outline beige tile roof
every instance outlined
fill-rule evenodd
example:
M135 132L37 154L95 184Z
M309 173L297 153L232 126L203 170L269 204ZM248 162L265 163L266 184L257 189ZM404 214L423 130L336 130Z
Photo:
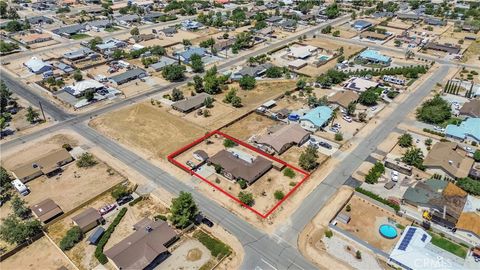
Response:
M465 212L460 215L460 216L456 225L456 228L468 231L470 231L474 233L478 236L480 236L480 215L474 212Z
M345 108L347 108L350 103L355 101L358 100L359 96L356 92L352 91L339 91L332 96L328 98L329 102L338 104L339 105Z
M289 125L284 125L276 131L266 135L259 137L256 141L257 143L264 144L271 146L279 154L284 147L284 146L292 143L297 144L304 141L305 137L309 135L310 133L302 128L299 124L291 124Z
M451 175L458 178L462 178L467 177L470 170L473 165L474 161L473 159L467 156L467 152L460 147L454 142L438 142L433 146L428 154L424 160L424 165L428 168L439 168Z

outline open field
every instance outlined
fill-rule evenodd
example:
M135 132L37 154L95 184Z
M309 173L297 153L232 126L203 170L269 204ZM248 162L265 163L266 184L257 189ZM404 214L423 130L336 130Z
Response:
M251 136L265 132L267 128L271 127L277 124L277 122L267 117L260 115L256 113L252 113L244 118L222 129L221 131L231 136L246 142Z
M206 130L167 112L165 108L160 108L148 103L141 103L113 112L103 115L91 121L89 125L126 145L133 146L140 149L145 152L150 153L162 158L184 145L203 135Z
M351 216L351 219L349 223L345 224L341 222L337 222L337 226L350 233L356 236L375 247L389 253L398 240L399 237L403 228L410 224L408 221L395 215L395 214L377 206L362 198L357 196L353 196L348 203L351 207L351 211L349 213L345 209L341 210ZM396 229L398 233L397 237L393 239L388 239L381 236L378 230L382 224L389 224L395 226L396 223L397 225Z
M54 245L45 236L30 245L1 263L1 269L19 269L26 270L49 269L58 269L63 266L70 270L75 269Z

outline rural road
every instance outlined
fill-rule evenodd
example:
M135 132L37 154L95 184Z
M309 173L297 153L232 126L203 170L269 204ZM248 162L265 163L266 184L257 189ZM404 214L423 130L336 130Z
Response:
M200 193L131 151L97 132L86 125L85 121L96 116L142 100L152 95L172 88L176 84L171 84L121 101L87 113L76 116L69 114L52 104L15 78L1 75L10 89L33 104L37 104L40 100L46 112L59 122L40 131L3 143L1 148L10 148L54 131L69 127L133 169L140 173L157 185L174 194L184 191L191 192L203 212L207 214L215 222L233 234L242 244L245 250L245 256L242 269L311 269L316 268L300 254L296 247L296 241L298 234L303 228L347 179L360 164L375 148L415 106L419 104L437 82L444 78L448 71L448 66L443 66L432 75L414 92L389 116L372 133L369 137L358 145L343 161L336 170L329 175L304 201L291 217L289 224L282 232L276 234L282 238L274 238L260 231L245 221ZM222 69L245 60L251 56L265 53L277 47L283 46L296 39L299 35L295 35L290 38L227 62L218 67ZM306 32L300 33L310 35L327 24L322 24ZM332 23L349 18L342 18Z

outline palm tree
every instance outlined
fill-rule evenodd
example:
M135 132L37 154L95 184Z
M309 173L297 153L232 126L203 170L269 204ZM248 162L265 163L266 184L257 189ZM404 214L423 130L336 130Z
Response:
M330 120L331 122L331 126L333 126L334 122L338 117L339 108L338 107L334 109L332 113L332 115L330 119L332 120Z

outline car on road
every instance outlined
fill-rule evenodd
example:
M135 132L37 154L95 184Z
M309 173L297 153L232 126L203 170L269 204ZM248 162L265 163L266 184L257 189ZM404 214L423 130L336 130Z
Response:
M119 206L120 206L129 202L133 200L133 196L129 194L117 199L116 201Z
M106 205L99 209L99 213L102 215L104 215L110 212L116 208L118 206L115 204L110 204Z

